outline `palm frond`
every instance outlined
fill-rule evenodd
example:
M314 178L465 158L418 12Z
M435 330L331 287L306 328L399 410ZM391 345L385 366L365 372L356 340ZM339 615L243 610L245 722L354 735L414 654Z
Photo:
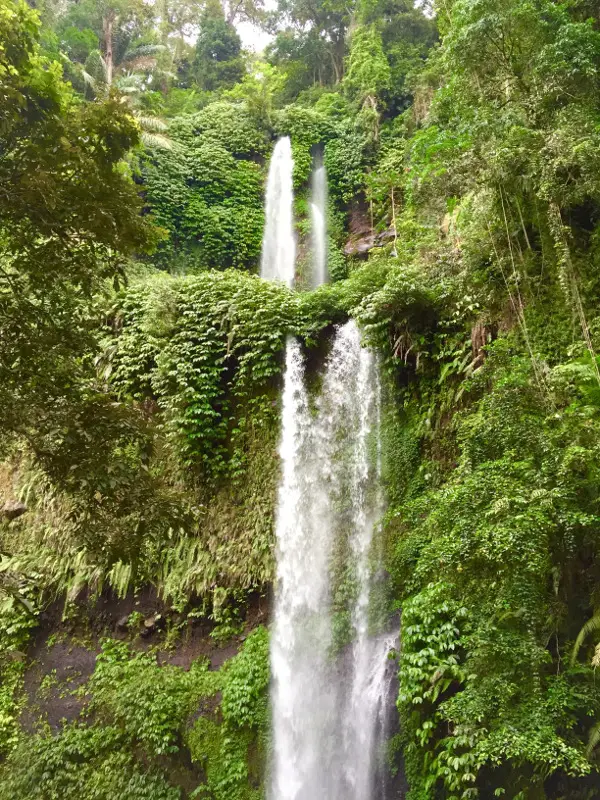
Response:
M592 727L589 733L588 740L585 752L586 757L589 759L592 753L600 741L600 723L598 723Z
M96 82L106 82L107 63L99 50L92 50L89 54L85 62L84 69Z
M167 137L156 133L150 133L142 130L141 137L142 143L147 147L153 147L165 149L172 149L173 145L171 140Z
M141 45L126 52L122 59L122 63L127 63L142 58L155 57L169 49L164 45Z
M585 640L590 633L600 630L600 613L598 613L585 623L578 635L574 644L571 656L571 667L575 664L578 655L582 645Z
M168 130L168 126L164 121L157 117L153 116L148 116L137 113L135 113L135 117L142 130L146 132L156 132L160 133Z
M83 68L79 72L85 84L91 88L92 90L96 91L97 87L97 80L88 72Z
M141 55L127 62L127 65L130 70L138 72L150 72L154 70L157 62L156 57L144 55Z
M144 75L130 70L129 72L118 75L115 81L115 84L120 91L132 90L139 91L143 86L146 79Z

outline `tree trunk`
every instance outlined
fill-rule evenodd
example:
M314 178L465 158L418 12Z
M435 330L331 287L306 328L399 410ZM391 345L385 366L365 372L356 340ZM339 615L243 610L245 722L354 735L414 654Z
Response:
M397 233L396 220L395 203L394 188L392 185L391 190L392 217L394 233L394 240L393 255L397 258Z
M105 65L106 83L109 88L112 84L113 76L113 30L115 15L111 9L103 19L103 27L105 54Z
M341 76L336 57L335 47L329 51L330 52L335 79L335 83L337 84L341 81Z
M345 37L345 31L340 31L334 43L334 54L333 58L336 77L336 83L340 83L344 76L344 61L346 44Z

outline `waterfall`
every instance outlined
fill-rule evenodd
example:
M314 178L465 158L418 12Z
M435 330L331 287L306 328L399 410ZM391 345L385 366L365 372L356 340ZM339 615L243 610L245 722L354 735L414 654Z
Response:
M294 282L296 247L293 229L293 163L290 137L283 137L277 142L273 151L269 168L266 193L266 220L262 248L261 268L260 273L262 278L280 281L291 287Z
M379 434L381 399L378 363L374 353L362 347L358 327L351 321L338 328L324 367L321 391L311 402L305 383L305 367L300 344L290 336L287 340L279 453L282 465L276 515L277 567L274 619L271 636L273 755L268 800L383 800L378 781L378 746L385 740L385 720L390 677L388 654L396 637L370 633L370 610L373 538L383 507L381 492L381 452ZM293 285L295 269L295 242L293 230L293 164L290 140L285 136L274 147L268 177L261 277ZM312 204L315 286L326 281L326 175L322 166L314 172ZM334 592L341 575L334 555L345 552L344 576L353 590L344 610L337 607ZM347 647L334 634L336 616L344 615L348 622Z
M312 413L304 382L304 367L299 343L289 340L287 345L280 452L282 467L276 524L277 542L277 581L271 657L273 681L272 698L274 749L269 800L373 800L378 745L382 738L386 691L389 677L387 656L395 637L369 633L370 561L375 525L383 507L378 489L380 465L378 438L380 407L379 372L375 354L361 346L359 330L352 320L338 329L325 365L322 388ZM354 636L347 653L332 655L333 635L332 562L336 543L348 551L354 598L348 611Z
M313 260L312 283L313 288L327 282L327 228L326 224L327 214L327 180L325 167L321 165L314 170L312 178L310 210L311 215L312 248Z
M381 442L379 431L381 420L381 387L378 367L372 354L362 351L357 364L355 399L358 403L353 444L352 472L350 482L349 503L353 524L350 537L350 547L355 569L357 589L352 612L352 622L355 636L352 646L352 679L350 695L347 699L342 718L343 756L343 784L340 796L352 800L370 800L374 789L377 746L384 738L390 675L388 653L395 648L396 637L386 633L374 636L369 635L369 604L371 593L371 566L370 561L374 531L383 513L384 507L381 486ZM352 322L343 329L345 346L355 351L360 347L360 333ZM368 438L374 426L376 442L374 485L369 484L370 472Z
M330 693L328 654L331 637L328 568L331 540L331 527L323 518L323 528L319 531L317 509L326 510L324 487L320 481L315 445L323 433L314 427L304 386L304 370L299 345L293 340L288 340L284 383L282 431L280 450L283 470L278 499L277 529L277 586L275 616L271 642L272 694L274 756L271 800L307 800L328 797L330 786L324 758L326 748L332 746L334 738L335 693Z

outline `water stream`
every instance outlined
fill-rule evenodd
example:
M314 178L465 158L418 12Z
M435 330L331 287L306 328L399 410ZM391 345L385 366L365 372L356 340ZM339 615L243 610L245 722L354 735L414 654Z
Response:
M268 800L383 800L380 765L392 665L387 656L395 645L395 636L373 628L371 619L372 577L377 567L373 545L383 508L380 441L381 393L378 359L372 351L361 346L360 330L352 320L337 328L322 370L320 390L311 397L307 389L303 353L299 342L290 337L287 341L279 454L282 466L276 517L277 569L274 619L271 638L273 756ZM265 234L265 242L273 252L285 252L285 272L271 262L267 276L292 284L295 249L290 213L287 230L280 219ZM280 187L291 186L292 158L284 158L290 140L280 140L274 151L267 192L267 216L274 197L287 193ZM273 229L283 240L272 242Z
M296 250L293 222L293 162L291 144L289 137L282 137L276 144L272 154L267 182L265 212L266 216L262 248L262 253L260 274L264 279L281 281L291 287L294 281Z
M312 178L310 207L311 217L312 260L313 264L312 281L313 288L321 285L327 281L327 227L326 223L327 217L327 177L324 165L320 165L315 168Z

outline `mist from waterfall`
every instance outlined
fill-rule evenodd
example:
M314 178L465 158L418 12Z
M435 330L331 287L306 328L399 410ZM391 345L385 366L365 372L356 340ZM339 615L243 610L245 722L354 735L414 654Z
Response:
M291 288L294 282L296 253L296 246L293 223L293 162L291 144L289 137L281 137L276 144L271 157L267 182L265 212L266 216L263 240L260 275L264 279L281 281Z
M326 170L324 164L318 164L312 174L310 207L311 223L312 271L312 287L315 288L328 281L327 266L327 179Z
M284 386L281 446L282 472L277 511L277 584L271 652L273 682L272 697L274 748L270 800L373 800L378 746L382 740L389 675L387 655L394 645L394 636L369 634L369 602L371 591L371 558L374 529L382 510L379 476L378 440L380 409L379 369L374 353L361 346L359 329L352 320L337 330L324 370L322 388L312 413L305 385L304 367L299 344L288 340ZM355 590L349 612L354 642L338 654L333 653L333 600L332 595L334 547L341 544L350 554L349 568Z

